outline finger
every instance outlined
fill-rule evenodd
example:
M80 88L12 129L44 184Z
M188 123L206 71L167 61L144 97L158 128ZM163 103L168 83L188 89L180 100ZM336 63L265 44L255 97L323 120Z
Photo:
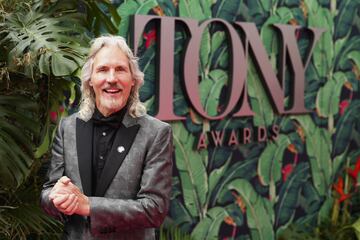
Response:
M71 190L63 186L61 187L59 187L55 188L55 187L51 190L49 195L49 199L52 200L58 196L59 195L71 194L72 192Z
M70 215L74 214L76 210L77 210L79 206L79 201L78 203L77 198L76 196L76 200L71 203L65 210L64 213L68 215Z
M78 187L74 184L72 182L68 182L70 183L66 186L66 189L70 191L78 196L82 194L82 193Z
M71 179L66 176L62 176L64 177L62 177L58 180L61 184L62 183L66 185L71 182Z
M55 198L55 194L51 192L49 195L49 200L51 201Z
M53 192L49 194L49 198L51 201L56 198L62 195L66 194L68 193L65 193Z
M68 213L65 214L70 215L74 215L72 214L76 213L77 209L78 211L79 206L79 202L76 202L74 207L72 207L74 208L66 212Z
M54 204L57 208L60 208L60 205L68 199L69 195L70 194L63 194L61 195L56 196L53 200L52 200Z
M66 201L65 201L59 205L61 207L59 208L66 209L75 201L76 196L74 194L70 194Z

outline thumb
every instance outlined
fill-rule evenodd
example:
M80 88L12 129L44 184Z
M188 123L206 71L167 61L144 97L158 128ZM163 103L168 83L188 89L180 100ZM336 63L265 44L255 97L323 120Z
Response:
M66 176L64 176L60 178L59 181L60 182L66 185L70 183L71 181L71 179Z

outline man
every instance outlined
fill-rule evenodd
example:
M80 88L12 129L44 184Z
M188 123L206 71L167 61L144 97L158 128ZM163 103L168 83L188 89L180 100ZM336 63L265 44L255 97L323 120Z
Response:
M95 39L92 45L88 59L82 70L82 99L79 112L61 120L52 146L52 157L47 180L43 187L41 195L41 206L48 214L64 221L64 239L154 239L154 228L160 226L168 210L171 185L172 157L172 133L169 125L145 114L145 109L139 100L139 89L143 82L143 74L139 69L137 60L122 37L114 36L106 36Z

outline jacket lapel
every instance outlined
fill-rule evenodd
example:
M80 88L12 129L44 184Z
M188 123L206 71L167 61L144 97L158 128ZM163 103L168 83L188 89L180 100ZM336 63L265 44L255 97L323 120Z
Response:
M141 125L135 124L135 119L133 119L127 114L125 114L122 126L118 130L115 137L112 147L107 159L102 173L100 179L97 184L95 196L104 196L107 189L111 183L121 165L130 149L134 141L138 131Z
M87 197L92 195L91 189L92 183L92 162L93 130L93 124L91 120L86 122L78 118L76 120L76 144L78 157L78 161L80 176L81 181L84 193Z

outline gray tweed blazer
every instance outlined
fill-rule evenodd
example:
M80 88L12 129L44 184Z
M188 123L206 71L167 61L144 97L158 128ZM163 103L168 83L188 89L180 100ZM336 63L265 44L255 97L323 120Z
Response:
M133 118L129 115L125 114L122 124L115 137L113 145L105 164L102 175L98 181L95 193L91 193L91 180L92 138L93 124L91 120L86 122L78 118L78 114L73 114L72 116L62 119L57 130L52 147L52 156L46 180L41 193L41 206L48 214L64 222L64 232L63 239L155 239L154 229L160 226L168 211L171 186L172 164L172 133L170 125L147 115L137 118ZM83 193L89 197L90 205L90 217L85 217L77 215L67 216L58 211L49 199L50 190L61 176L68 176L72 181Z

